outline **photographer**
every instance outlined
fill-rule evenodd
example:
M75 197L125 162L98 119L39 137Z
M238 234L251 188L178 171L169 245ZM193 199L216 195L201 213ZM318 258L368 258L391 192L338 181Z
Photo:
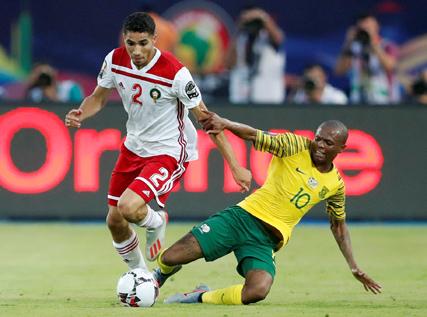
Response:
M400 100L399 85L394 73L396 63L397 49L391 42L380 37L379 32L380 27L378 21L373 15L366 14L359 17L356 21L355 25L350 27L347 33L343 48L336 64L335 70L338 75L349 73L350 81L350 99L352 103L386 104L398 102Z
M411 101L414 101L421 104L427 105L427 70L424 70L424 71L420 73L418 77L412 82L410 89Z
M319 64L313 64L306 67L300 82L300 88L296 92L292 100L293 102L301 104L306 103L333 104L340 104L342 105L347 104L348 100L346 95L340 90L327 83L327 77L324 68Z
M40 103L41 102L79 102L84 98L82 88L77 83L71 80L58 81L56 70L48 64L37 64L31 72L27 81L27 88L25 94L25 98L34 102Z
M281 30L268 13L259 8L250 7L243 10L240 15L237 27L237 33L233 43L231 44L226 57L226 65L230 70L230 101L233 103L280 103L284 101L285 93L284 75L285 55L281 48L283 42L284 36Z
M56 81L55 83L56 74L55 70L50 66L46 64L37 64L33 69L29 77L28 81L28 85L26 93L26 98L31 100L35 102L50 101L58 101L58 98L56 90Z

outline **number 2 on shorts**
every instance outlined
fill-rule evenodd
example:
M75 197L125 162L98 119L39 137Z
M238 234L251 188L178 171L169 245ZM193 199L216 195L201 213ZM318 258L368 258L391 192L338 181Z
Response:
M158 187L159 185L159 181L164 181L169 175L169 173L167 169L163 167L159 168L159 174L152 174L150 177L151 182L153 183L155 187Z

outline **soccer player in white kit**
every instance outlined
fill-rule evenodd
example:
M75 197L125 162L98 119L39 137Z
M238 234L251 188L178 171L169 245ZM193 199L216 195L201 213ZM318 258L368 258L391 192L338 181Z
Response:
M161 51L155 47L156 37L154 20L147 14L142 12L136 12L126 18L123 25L124 47L116 48L106 56L98 77L98 84L91 95L84 99L79 108L70 110L64 119L67 127L79 128L82 121L96 114L104 107L111 92L115 88L120 95L128 118L126 125L127 135L111 177L108 194L108 208L107 225L112 235L114 247L130 268L147 268L140 249L137 235L129 223L145 227L147 240L145 254L148 260L154 261L163 247L167 215L165 211L154 211L148 204L153 198L162 209L169 194L186 170L189 161L197 160L197 132L187 115L190 110L197 120L206 119L207 113L198 88L194 82L190 73L171 53ZM239 165L232 149L224 135L220 134L211 138L231 167L236 183L240 185L243 191L249 191L251 173Z

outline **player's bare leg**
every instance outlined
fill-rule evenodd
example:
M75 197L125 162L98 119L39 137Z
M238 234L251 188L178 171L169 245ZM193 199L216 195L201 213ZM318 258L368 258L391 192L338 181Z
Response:
M198 259L204 257L200 246L197 240L192 233L187 233L186 235L176 242L170 247L163 252L160 260L165 264L169 266L173 266L177 265L186 264L194 261Z
M159 254L164 244L166 225L168 221L168 217L166 211L162 211L156 212L137 194L132 189L126 189L118 201L118 210L120 213L126 220L139 226L147 228L146 235L146 246L145 250L146 256L149 261L154 261Z
M273 283L273 279L269 273L265 271L261 270L250 270L246 275L245 283L242 290L242 303L247 304L254 303L265 299L268 294Z
M182 294L176 294L166 299L164 303L196 303L200 302L214 304L248 304L257 302L265 299L269 292L273 282L272 276L267 272L263 270L255 270L247 272L244 285L233 285L223 289L211 290L205 285L201 285L191 292ZM182 264L186 264L203 257L203 253L197 240L190 232L163 252L158 258L159 268L155 270L154 275L161 286L166 280L166 279L178 271Z
M270 274L266 271L254 269L248 272L246 276L245 285L237 284L221 289L211 290L205 285L201 285L189 293L178 293L166 298L164 302L168 304L175 303L186 303L190 304L195 303L223 304L234 305L248 304L257 302L263 300L269 293L273 280Z
M141 251L139 247L139 242L138 237L135 231L129 226L129 222L120 214L117 207L109 205L109 210L106 221L109 229L111 233L113 240L113 245L123 260L127 264L130 269L141 268L145 270L148 270L143 257Z
M117 206L119 213L129 222L137 224L144 220L148 212L147 206L144 200L140 196L130 189L126 189L120 197L119 202L118 200Z
M189 263L203 257L202 251L198 242L195 238L191 233L187 233L186 235L176 242L170 247L163 251L157 259L158 264L159 268L155 269L154 276L158 283L160 288L168 278L180 270L183 264Z

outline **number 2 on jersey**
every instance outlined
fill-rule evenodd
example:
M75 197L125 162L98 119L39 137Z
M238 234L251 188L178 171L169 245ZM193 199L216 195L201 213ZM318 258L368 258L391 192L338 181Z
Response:
M142 93L142 88L140 84L136 83L135 83L132 88L132 91L136 91L132 96L132 103L136 104L140 104L138 105L142 106L142 102L139 98L141 97Z

